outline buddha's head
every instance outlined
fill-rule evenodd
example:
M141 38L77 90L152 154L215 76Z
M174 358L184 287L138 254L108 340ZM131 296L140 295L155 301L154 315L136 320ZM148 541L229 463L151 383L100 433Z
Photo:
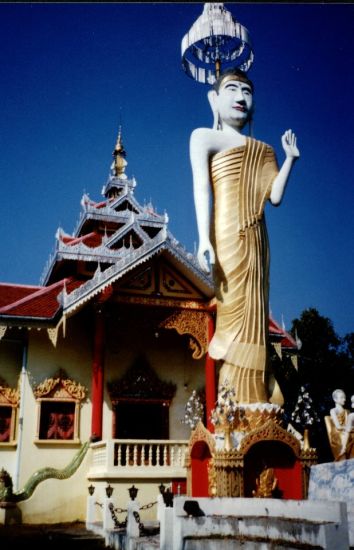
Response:
M238 129L241 129L251 120L253 111L253 97L254 87L252 82L243 71L236 68L228 70L221 74L214 84L213 89L208 92L208 98L214 114L214 128L223 129L225 125Z

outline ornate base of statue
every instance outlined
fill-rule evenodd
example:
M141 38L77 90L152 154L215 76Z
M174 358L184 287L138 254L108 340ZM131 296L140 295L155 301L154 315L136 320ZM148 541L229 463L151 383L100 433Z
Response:
M307 495L310 467L317 463L317 452L283 427L282 411L279 407L268 404L243 405L236 408L232 422L228 424L222 418L213 435L200 421L190 436L187 464L187 492L189 496L281 498L286 499L306 499Z

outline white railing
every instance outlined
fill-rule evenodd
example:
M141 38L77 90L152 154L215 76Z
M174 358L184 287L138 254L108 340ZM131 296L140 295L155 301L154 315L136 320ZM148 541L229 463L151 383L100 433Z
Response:
M159 477L163 476L168 477L186 477L186 472L185 461L188 444L188 440L152 440L114 439L91 444L91 465L89 471L89 477L103 478L108 476L117 478L124 477Z

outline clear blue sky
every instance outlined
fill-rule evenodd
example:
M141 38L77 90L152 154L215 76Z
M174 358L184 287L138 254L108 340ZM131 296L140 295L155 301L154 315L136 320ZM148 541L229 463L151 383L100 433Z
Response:
M136 197L141 202L151 200L160 213L167 211L170 219L169 227L175 237L192 252L197 239L189 151L189 135L194 128L213 124L206 96L207 87L188 78L181 69L180 45L182 38L202 12L203 3L41 3L36 4L1 3L0 8L0 175L2 198L0 205L1 234L0 251L0 281L37 285L52 247L58 225L71 234L79 217L81 196L85 190L93 200L101 200L101 189L107 178L119 124L123 125L123 139L128 155L127 173L137 179ZM292 128L298 136L301 157L292 174L283 204L278 208L266 206L271 249L271 308L274 318L290 329L291 321L307 307L316 307L322 315L329 317L340 336L354 330L353 257L354 253L353 178L353 98L354 4L299 4L225 3L225 7L249 30L254 46L255 60L249 74L255 84L255 137L274 146L280 163L283 159L280 137L284 130Z

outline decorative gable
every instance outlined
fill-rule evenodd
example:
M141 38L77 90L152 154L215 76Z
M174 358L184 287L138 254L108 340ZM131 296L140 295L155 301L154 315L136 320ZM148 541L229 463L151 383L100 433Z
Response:
M127 293L137 295L152 295L161 298L171 298L195 300L201 300L205 298L183 275L166 260L161 257L150 262L148 266L145 265L139 268L117 285L116 289L121 293Z

